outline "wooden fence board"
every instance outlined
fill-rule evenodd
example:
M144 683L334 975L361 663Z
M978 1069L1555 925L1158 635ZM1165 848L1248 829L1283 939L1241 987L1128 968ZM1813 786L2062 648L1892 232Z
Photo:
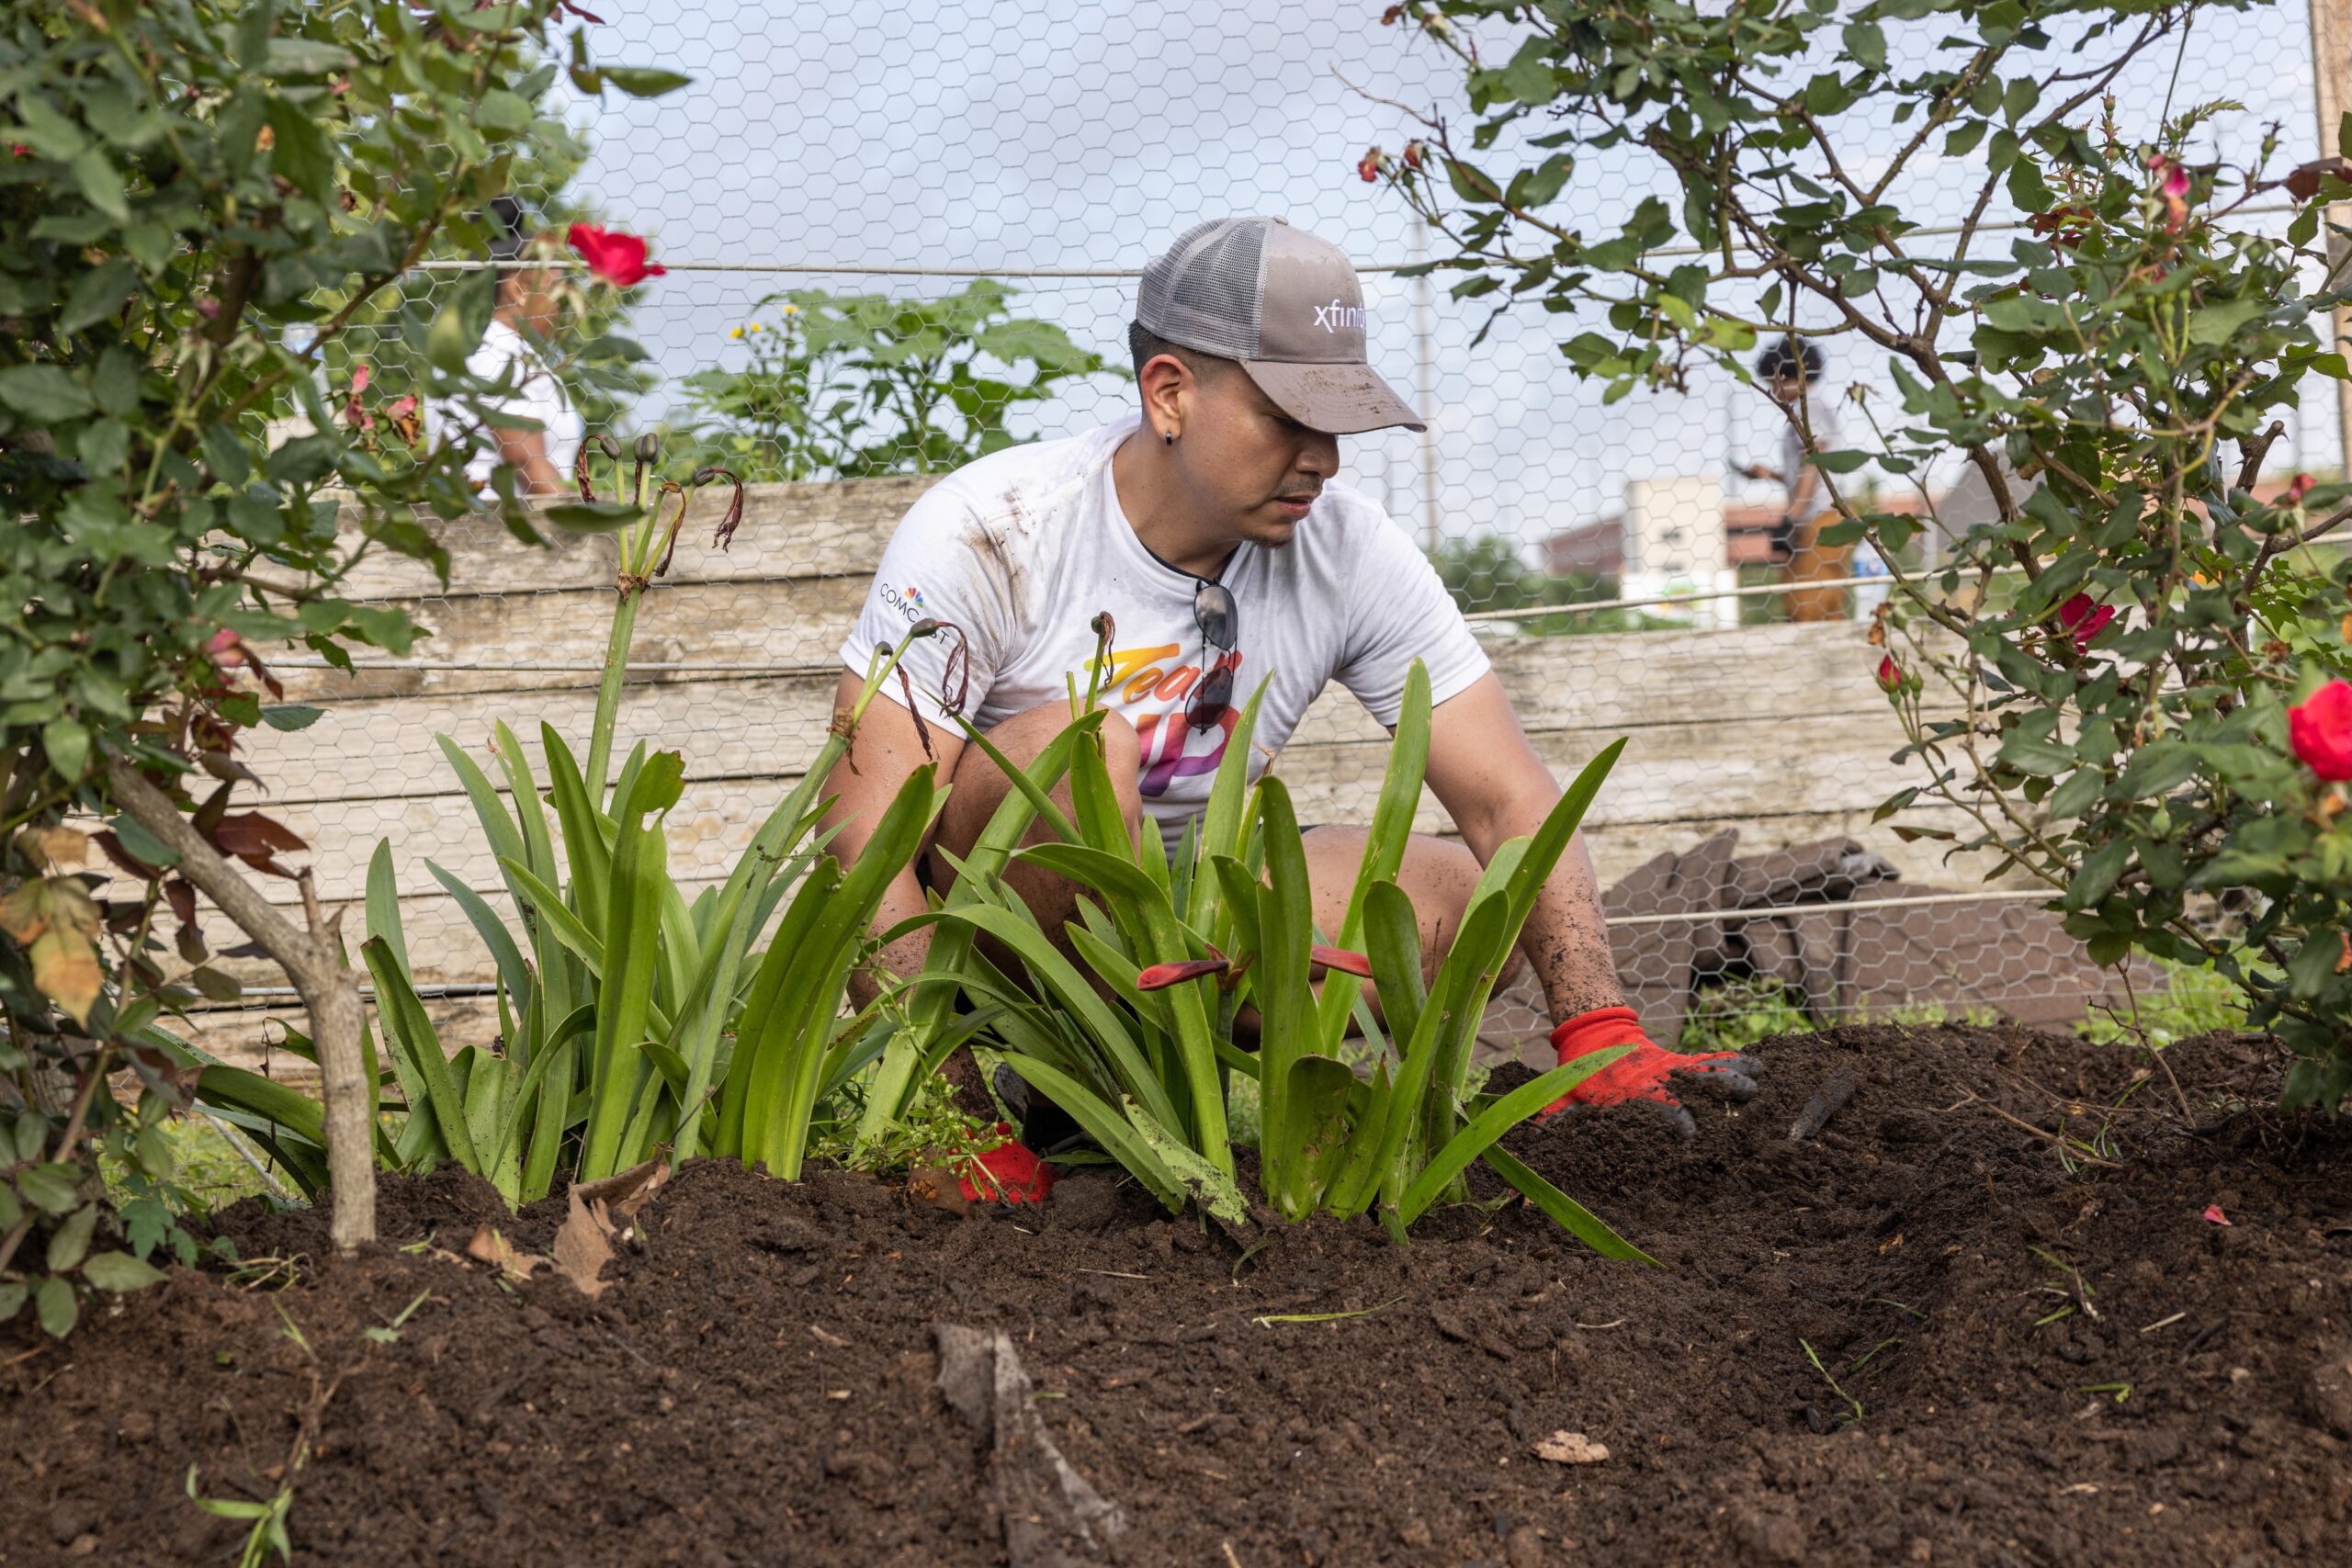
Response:
M277 663L273 669L287 686L288 700L331 706L390 699L444 698L479 693L530 693L596 686L606 649L613 602L612 589L603 587L399 601L431 635L419 640L403 660L373 655L352 672ZM695 678L654 666L690 663L830 670L866 594L865 579L844 577L760 582L657 582L640 608L632 653L631 686L689 683ZM741 678L744 671L729 671L712 684ZM387 660L411 668L381 668ZM480 668L433 668L453 663Z
M729 548L723 554L707 547L728 500L724 487L707 487L693 496L671 571L672 581L756 581L871 574L899 518L938 476L909 476L827 483L747 486L745 517ZM535 590L609 587L613 581L614 542L606 536L575 536L548 526L554 547L544 549L518 541L493 517L426 521L450 558L447 589L428 565L380 551L371 551L340 586L344 597L371 600L412 598L454 592L512 592ZM343 527L356 537L359 520L347 511Z

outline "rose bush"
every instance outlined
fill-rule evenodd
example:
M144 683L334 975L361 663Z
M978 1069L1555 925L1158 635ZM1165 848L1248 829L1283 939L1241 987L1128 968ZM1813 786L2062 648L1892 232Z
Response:
M254 725L300 728L317 711L285 703L257 649L292 642L342 665L356 643L404 652L415 630L400 613L343 597L337 588L363 555L387 550L445 564L428 521L474 508L464 450L417 446L414 393L388 398L351 364L343 341L427 255L477 253L489 238L476 216L507 188L516 161L557 122L540 105L558 76L560 0L322 0L297 6L255 0L82 0L14 11L0 36L0 589L16 615L0 654L0 1319L31 1300L51 1332L70 1328L85 1288L118 1289L154 1277L139 1258L162 1241L153 1229L119 1248L91 1172L94 1144L156 1182L169 1172L157 1126L200 1064L162 1024L200 995L232 996L199 924L198 891L286 966L310 1010L334 1116L357 1121L334 1155L366 1172L368 1127L357 991L307 880L296 904L267 899L245 873L293 876L280 857L301 841L266 816L230 809L235 790L254 784L238 738ZM488 420L498 390L464 368L490 315L494 279L485 271L458 282L413 344L458 424ZM570 76L582 91L663 92L682 78L594 65L575 31ZM335 1213L338 1243L368 1235L372 1209L362 1181ZM108 875L67 818L99 821ZM128 1067L144 1088L136 1105L119 1101L108 1075ZM501 482L510 526L531 533L509 478ZM173 947L192 973L166 976Z
M1589 324L1562 351L1615 399L1641 388L1678 391L1706 363L1753 387L1743 357L1763 333L1790 333L1882 361L1894 394L1865 399L1854 446L1813 455L1839 522L1824 543L1871 538L1901 581L1874 640L1908 645L1878 667L1926 780L1886 804L1897 829L2040 880L2099 962L2139 951L2218 967L2295 1051L2285 1099L2335 1106L2352 1086L2352 838L2341 783L2352 768L2339 676L2352 671L2351 568L2324 546L2352 513L2345 483L2263 479L2281 412L2346 370L2330 313L2345 304L2342 236L2322 243L2328 206L2352 197L2342 157L2279 169L2277 127L2241 129L2233 105L2121 104L2111 90L2136 61L2161 73L2187 50L2204 6L2003 0L1871 0L1849 6L1698 10L1672 0L1419 0L1389 10L1464 65L1474 128L1429 113L1403 159L1368 159L1453 245L1430 268L1457 275L1456 297L1532 302ZM1580 163L1605 153L1645 196L1628 208L1577 188ZM1866 468L1918 492L1919 515L1879 509L1855 477ZM1988 519L1964 527L1935 520L1963 475ZM1934 571L1905 565L1926 526L1943 536ZM2191 154L2233 138L2246 154L2234 164ZM1620 212L1616 232L1588 233L1578 213ZM2257 218L2285 206L2283 233Z

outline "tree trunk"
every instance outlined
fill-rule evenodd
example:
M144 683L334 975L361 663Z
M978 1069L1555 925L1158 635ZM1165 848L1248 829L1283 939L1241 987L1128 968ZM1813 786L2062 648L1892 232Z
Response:
M304 872L306 931L293 924L199 834L169 798L123 759L110 757L107 767L112 797L136 822L178 854L181 874L284 968L305 1005L321 1070L328 1161L334 1201L331 1235L337 1250L347 1253L376 1237L370 1101L362 1043L363 1013L355 976L345 964L334 931L321 915Z

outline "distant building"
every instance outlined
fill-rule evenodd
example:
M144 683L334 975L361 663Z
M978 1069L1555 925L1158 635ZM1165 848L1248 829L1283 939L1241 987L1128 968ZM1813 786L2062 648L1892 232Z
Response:
M1770 534L1782 513L1776 503L1724 503L1719 479L1703 477L1629 480L1624 505L1599 518L1551 536L1543 542L1543 565L1555 577L1602 578L1621 581L1629 596L1702 588L1712 571L1772 564ZM1989 487L1979 469L1970 464L1950 489L1933 498L1940 530L1930 530L1929 547L1939 558L1958 536L1997 515ZM1871 510L1917 517L1928 511L1927 500L1908 490L1884 491L1867 503ZM2281 471L2264 478L2255 488L2257 500L2275 502L2292 477ZM2033 485L2017 480L2002 465L2015 503L2021 503ZM1721 537L1720 560L1707 560L1706 540Z
M1623 579L1626 570L1626 513L1623 509L1550 536L1544 541L1544 566L1552 575ZM1722 542L1721 567L1728 569L1772 564L1770 534L1782 512L1776 503L1716 503L1711 532L1719 532ZM1916 493L1903 496L1882 496L1872 503L1874 509L1917 516L1924 508ZM1629 499L1634 489L1656 481L1634 481L1629 488Z

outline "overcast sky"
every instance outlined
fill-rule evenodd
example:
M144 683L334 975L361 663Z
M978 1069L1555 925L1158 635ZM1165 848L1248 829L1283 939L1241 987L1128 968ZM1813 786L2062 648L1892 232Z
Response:
M725 334L768 289L812 286L929 292L958 287L950 277L814 276L759 269L844 264L981 269L1136 268L1193 221L1236 212L1273 212L1340 244L1363 265L1413 259L1413 226L1400 200L1355 178L1353 162L1373 142L1396 151L1412 131L1404 116L1347 86L1469 118L1449 57L1403 28L1379 26L1380 0L1246 0L1231 5L1005 3L590 0L603 57L689 71L694 86L663 99L581 107L596 153L582 177L616 220L650 232L673 273L644 288L637 329L669 376L741 355ZM1528 309L1470 347L1482 310L1448 300L1440 284L1430 315L1441 514L1448 533L1496 531L1527 543L1617 507L1628 479L1718 473L1732 459L1771 458L1778 438L1746 392L1709 376L1684 397L1638 395L1610 408L1569 373L1554 345L1586 325ZM2169 88L2174 107L2225 96L2246 104L2219 132L2228 153L2242 158L2263 121L2281 121L2290 165L2315 147L2305 14L2299 4L2204 16L2187 47L2142 62L2120 93L2129 133L2148 131ZM1132 279L1026 281L1024 306L1107 355L1123 355ZM1396 431L1346 441L1346 477L1387 498L1399 521L1420 525L1419 437ZM1419 395L1412 285L1368 276L1375 366L1399 388ZM1561 202L1596 232L1642 192L1647 170L1606 155L1587 161ZM1110 382L1036 410L1035 426L1052 435L1124 412L1126 392ZM1957 171L1927 167L1909 197L1932 217L1962 187ZM2309 410L2304 461L2335 461L2330 411ZM1883 379L1874 365L1835 365L1834 380ZM1856 161L1885 156L1893 136L1862 137Z

